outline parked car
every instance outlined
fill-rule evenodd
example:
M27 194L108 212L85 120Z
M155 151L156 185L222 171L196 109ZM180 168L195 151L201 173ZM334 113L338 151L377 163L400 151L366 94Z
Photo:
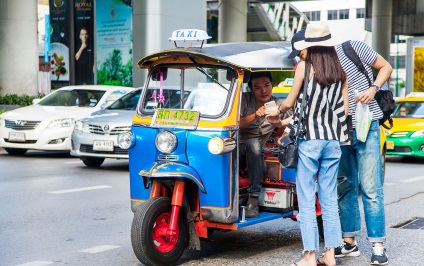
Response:
M387 137L387 154L390 155L424 157L424 93L417 92L413 92L404 97L396 100L396 107L392 117L394 126L391 128Z
M3 147L10 155L20 155L24 154L29 150L40 150L71 151L71 135L74 127L75 121L84 117L107 106L126 93L135 89L133 88L114 86L92 85L80 85L78 86L67 86L59 89L47 95L40 100L36 100L33 105L12 110L2 114L0 117L0 147Z
M117 139L118 134L129 131L131 127L134 113L138 103L142 89L138 89L123 96L119 99L103 110L98 111L83 119L76 122L74 130L72 134L72 144L71 155L80 158L87 167L97 167L101 166L106 158L124 159L128 159L128 151L119 147ZM180 90L175 87L168 87L162 89L165 100L163 104L172 108L176 108L180 104L181 98ZM147 99L153 99L146 103L145 109L152 110L158 107L159 103L155 100L153 96L159 93L159 88L151 87L147 92ZM184 101L188 101L192 88L187 87L184 93Z
M138 89L128 93L117 100L108 107L102 110L93 113L89 116L76 122L74 130L72 134L72 144L71 155L79 157L86 166L93 167L98 167L104 162L105 158L128 159L128 150L122 149L118 146L117 139L118 134L130 130L134 113L138 103L142 89Z

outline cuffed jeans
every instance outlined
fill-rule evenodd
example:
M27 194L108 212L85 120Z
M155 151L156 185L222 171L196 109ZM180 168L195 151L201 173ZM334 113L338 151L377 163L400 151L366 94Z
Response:
M265 163L264 162L264 155L260 141L256 138L252 138L247 140L239 146L240 160L240 168L243 169L247 166L250 178L249 197L259 197L261 189L264 172Z
M361 228L361 220L358 201L358 187L360 185L364 209L365 221L367 229L368 239L371 242L384 242L386 236L385 225L384 196L382 180L382 164L380 152L380 131L378 121L372 121L366 142L359 142L356 137L356 131L353 129L353 140L352 145L341 146L342 154L338 176L338 192L340 213L343 237L355 237Z
M296 178L296 186L299 209L297 219L300 225L304 251L318 251L319 247L319 237L316 216L315 202L316 182L318 174L318 194L319 202L321 206L324 228L325 248L329 248L342 246L342 238L337 199L337 174L341 153L339 141L335 140L304 140L298 139L298 145L299 155Z

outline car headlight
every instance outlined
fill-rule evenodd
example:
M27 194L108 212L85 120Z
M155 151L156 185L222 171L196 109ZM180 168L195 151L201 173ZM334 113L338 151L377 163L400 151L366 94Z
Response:
M117 138L119 147L123 149L129 149L135 146L135 136L132 131L127 131L129 132L120 133Z
M51 128L55 128L70 127L74 126L74 119L70 118L67 118L63 119L57 119L50 122L49 127Z
M75 122L74 130L77 131L85 132L89 132L89 126L88 124L83 122L79 120Z
M231 151L235 148L236 144L236 141L232 138L223 137L225 138L215 137L211 139L210 139L208 143L208 147L209 151L213 154L221 154L226 153Z
M166 130L163 130L157 134L155 142L156 146L156 147L160 152L165 153L170 153L174 151L177 145L177 139L175 135L171 132Z
M419 130L415 131L413 134L412 133L410 137L412 138L417 137L423 137L424 135L424 130Z

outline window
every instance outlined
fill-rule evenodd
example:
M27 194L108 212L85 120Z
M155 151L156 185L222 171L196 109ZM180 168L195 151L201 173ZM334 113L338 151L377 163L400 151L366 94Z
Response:
M349 9L342 9L344 10L339 10L339 19L349 19Z
M406 56L402 55L400 56L398 56L398 68L406 68ZM390 63L393 68L396 68L396 56L390 56Z
M328 10L328 20L337 20L337 10Z
M349 19L349 9L344 9L342 10L328 10L328 20L348 19Z
M356 10L356 18L365 18L365 8L359 8L357 9Z
M304 13L309 20L312 21L320 21L320 11L307 11L309 12L304 12Z

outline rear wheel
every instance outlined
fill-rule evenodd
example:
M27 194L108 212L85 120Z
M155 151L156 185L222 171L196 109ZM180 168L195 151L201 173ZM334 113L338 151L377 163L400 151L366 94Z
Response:
M133 250L136 256L143 264L150 265L172 265L181 257L188 244L189 236L188 225L183 209L180 210L177 229L175 235L171 236L165 233L169 227L171 212L171 199L167 197L155 197L142 204L135 214L134 217L131 230L131 239Z
M26 153L27 151L27 149L23 149L11 148L5 148L6 152L10 154L11 155L22 155Z
M97 167L101 166L105 159L105 158L90 157L86 157L86 158L81 159L86 166L91 167Z

